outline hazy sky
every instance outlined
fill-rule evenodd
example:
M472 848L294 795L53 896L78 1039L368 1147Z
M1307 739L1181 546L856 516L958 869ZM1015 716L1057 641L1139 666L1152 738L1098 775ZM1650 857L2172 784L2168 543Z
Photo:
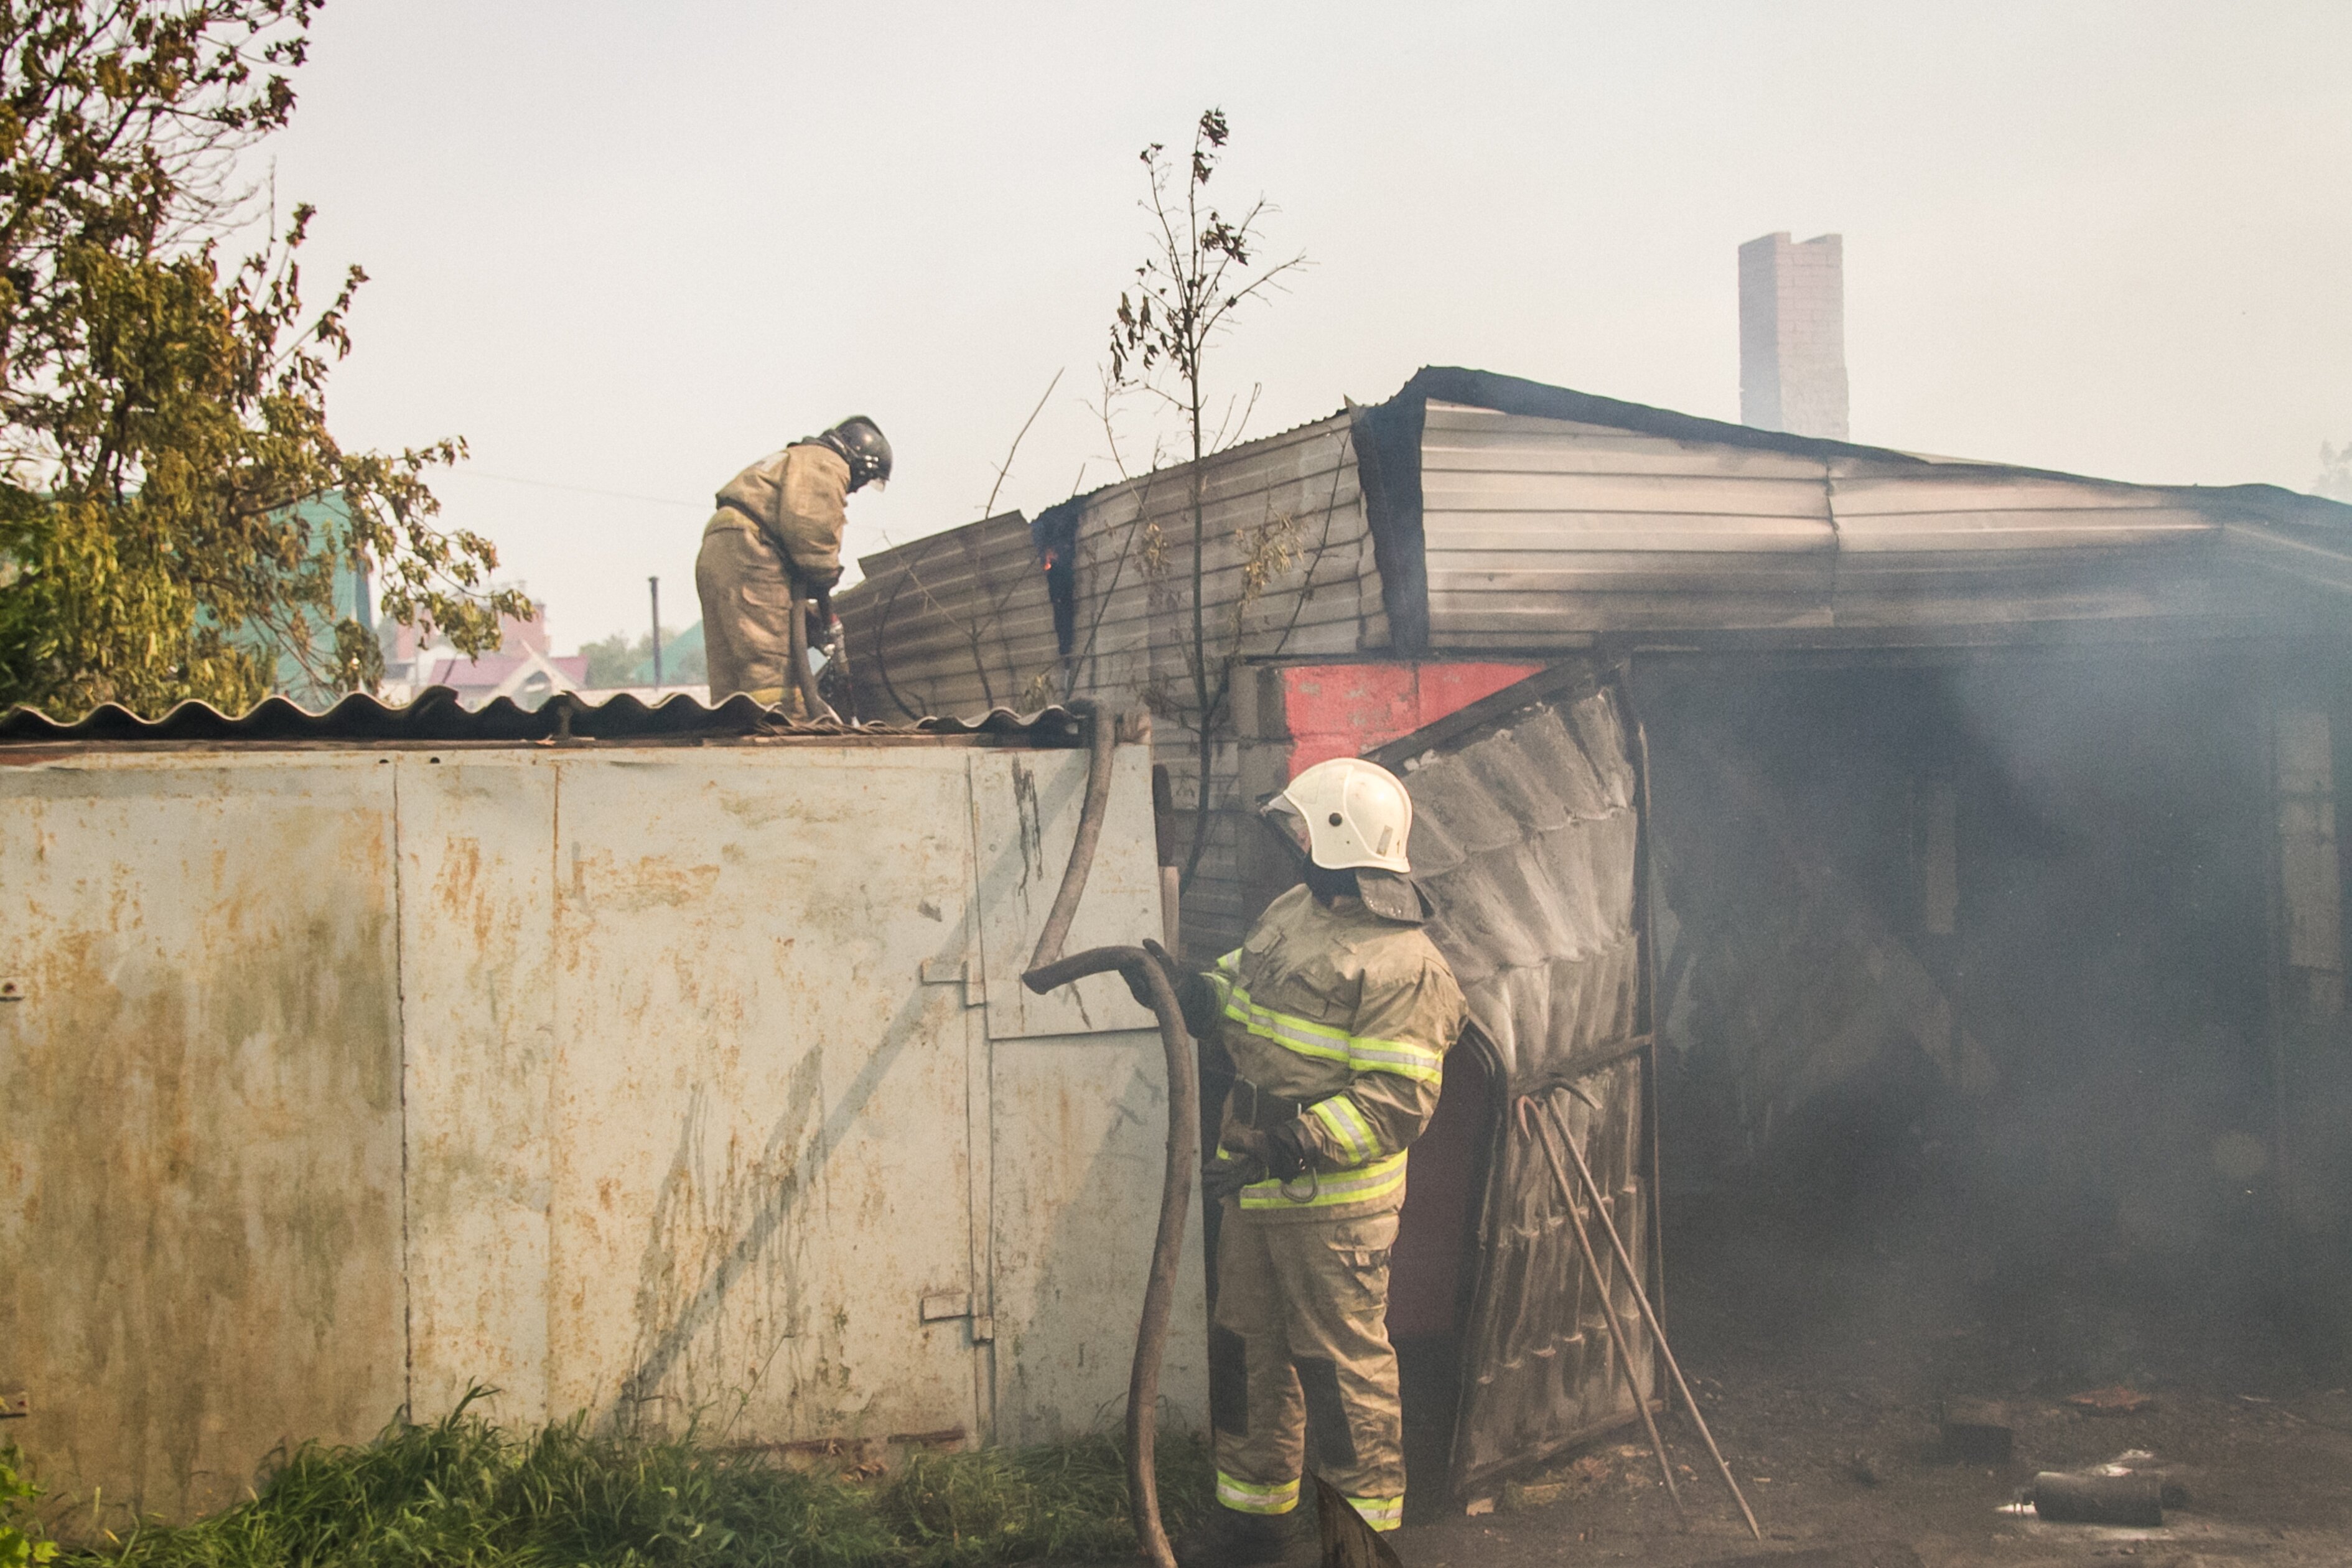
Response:
M1388 396L1423 363L1466 364L1726 419L1738 418L1736 246L1769 230L1844 235L1853 439L2147 481L2312 483L2321 442L2352 440L2352 4L1674 4L872 5L333 0L320 24L294 128L273 143L278 196L320 205L307 267L317 286L352 259L371 272L329 408L346 444L396 446L461 433L474 460L441 485L448 521L486 531L549 612L558 647L646 623L646 577L662 577L667 625L693 622L692 558L713 489L750 459L854 411L870 413L894 438L900 472L886 495L852 500L852 555L977 517L1007 443L1057 370L1065 373L998 502L1034 510L1112 475L1092 397L1111 303L1142 251L1140 145L1184 142L1200 109L1222 105L1234 134L1217 195L1275 201L1274 241L1313 258L1290 292L1243 321L1216 363L1229 387L1263 383L1255 434Z

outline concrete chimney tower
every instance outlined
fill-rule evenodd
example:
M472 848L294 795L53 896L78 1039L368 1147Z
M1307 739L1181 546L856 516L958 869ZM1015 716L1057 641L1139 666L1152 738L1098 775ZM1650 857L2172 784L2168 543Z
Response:
M1780 231L1739 246L1742 423L1756 427L1841 441L1848 438L1848 378L1843 350L1842 236L1830 233L1799 244Z

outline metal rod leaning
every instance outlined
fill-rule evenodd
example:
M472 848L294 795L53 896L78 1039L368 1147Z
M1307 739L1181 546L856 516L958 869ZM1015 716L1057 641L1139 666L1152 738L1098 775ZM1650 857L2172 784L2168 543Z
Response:
M1555 1102L1547 1104L1545 1109L1558 1128L1593 1209L1633 1290L1634 1301L1662 1360L1671 1373L1685 1406L1756 1541L1764 1540L1759 1526L1714 1438L1672 1352L1619 1233L1606 1209L1601 1190Z
M1689 1515L1672 1473L1669 1458L1645 1394L1636 1376L1626 1336L1609 1299L1608 1289L1589 1237L1576 1212L1574 1192L1557 1153L1533 1122L1533 1096L1518 1100L1518 1119L1522 1133L1540 1144L1559 1187L1565 1211L1587 1278L1596 1293L1601 1314L1615 1349L1616 1360L1649 1439L1664 1483L1679 1519L1687 1526Z

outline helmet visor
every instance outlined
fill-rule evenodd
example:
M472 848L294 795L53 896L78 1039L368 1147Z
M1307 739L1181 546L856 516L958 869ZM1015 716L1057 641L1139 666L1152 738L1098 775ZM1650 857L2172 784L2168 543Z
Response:
M1312 842L1307 819L1286 795L1276 794L1260 810L1260 817L1273 832L1293 848L1301 858L1312 859Z

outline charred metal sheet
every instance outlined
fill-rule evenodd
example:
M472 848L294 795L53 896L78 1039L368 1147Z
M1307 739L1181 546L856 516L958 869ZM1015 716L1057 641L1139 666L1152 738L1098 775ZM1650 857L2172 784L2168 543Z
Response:
M996 707L972 718L932 717L898 724L799 723L740 693L713 707L680 693L649 706L626 692L593 705L564 692L536 709L523 709L503 697L476 710L462 706L454 689L433 686L404 705L389 706L366 694L349 695L324 712L312 712L282 697L270 697L241 715L230 716L202 701L183 702L158 720L145 720L118 704L102 704L77 721L62 721L23 706L0 711L0 744L49 742L504 743L616 741L690 742L732 739L788 738L826 740L962 736L1045 746L1081 744L1082 726L1067 710L1054 706L1024 715Z
M862 557L865 578L835 599L854 653L858 712L886 715L978 711L1000 703L1034 701L1033 692L1092 696L1114 707L1140 707L1187 683L1191 621L1164 592L1154 539L1188 540L1192 524L1189 469L1180 467L1112 484L1047 510L1055 576L1041 567L1039 536L1014 512ZM1344 414L1229 448L1202 463L1205 567L1202 595L1213 640L1248 659L1349 658L1387 639L1363 516L1350 421ZM1248 808L1242 799L1236 752L1220 744L1212 758L1208 842L1185 891L1186 932L1206 952L1240 939ZM1190 814L1198 771L1175 726L1162 726L1158 760L1172 764L1179 812ZM1250 565L1248 539L1286 540L1294 563L1264 582Z
M1410 858L1439 915L1429 929L1462 983L1473 1025L1461 1047L1487 1056L1504 1109L1524 1095L1568 1090L1570 1131L1591 1163L1612 1215L1645 1275L1654 1270L1649 1173L1647 1040L1640 1036L1644 953L1636 902L1640 798L1633 733L1619 690L1594 668L1573 665L1527 679L1370 755L1402 773L1416 807ZM1492 1131L1450 1479L1457 1493L1636 1415L1602 1313L1616 1314L1633 1350L1635 1383L1652 1388L1655 1368L1624 1279L1612 1274L1605 1301L1587 1287L1565 1204L1545 1156L1506 1111Z

